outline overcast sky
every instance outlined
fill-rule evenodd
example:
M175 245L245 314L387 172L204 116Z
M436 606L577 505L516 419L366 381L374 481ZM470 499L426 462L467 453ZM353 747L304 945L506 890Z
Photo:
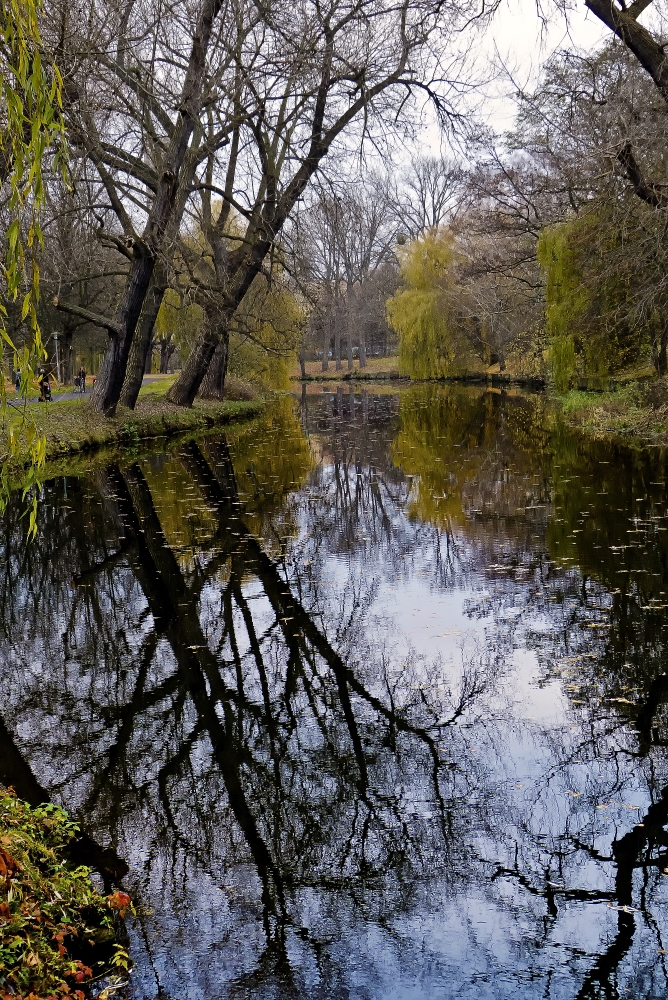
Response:
M507 0L501 6L492 23L491 30L486 33L486 54L493 59L496 50L517 76L518 82L524 86L537 74L540 66L551 53L558 49L578 47L595 50L610 33L587 9L581 0L570 15L568 22L555 11L548 27L541 23L537 15L535 0ZM512 124L512 105L501 98L497 107L492 112L500 128ZM504 86L499 80L498 87L502 91Z
M475 61L476 73L480 79L486 80L484 100L478 101L478 110L496 132L501 133L512 126L515 105L510 95L514 88L511 82L501 74L497 75L487 67L500 61L510 69L518 85L525 89L530 89L538 74L541 65L554 50L566 48L596 49L610 33L586 8L583 0L579 0L567 23L555 8L549 27L542 23L537 14L535 0L505 0L482 37L476 38L475 45L477 49ZM426 126L422 138L425 149L437 155L443 138L436 124Z

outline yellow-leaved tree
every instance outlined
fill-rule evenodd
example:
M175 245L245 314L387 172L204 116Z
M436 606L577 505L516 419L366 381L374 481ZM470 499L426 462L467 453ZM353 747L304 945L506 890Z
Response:
M39 430L27 401L28 390L35 377L36 368L45 356L37 315L39 296L38 252L42 242L39 215L45 196L42 169L47 150L53 151L53 170L65 169L66 149L60 112L62 81L57 67L43 54L38 23L40 0L0 0L0 187L5 198L9 217L6 233L0 299L0 405L2 423L2 443L0 457L0 511L9 500L11 468L18 463L25 463L24 498L32 489L32 499L29 533L34 534L36 527L36 491L45 457L45 437ZM28 328L29 336L20 352L5 329L6 301L15 301L21 297L21 320ZM11 352L14 368L21 371L20 395L24 405L10 404L7 397L4 367L7 349Z
M257 276L234 318L230 338L229 371L235 376L271 389L286 389L289 384L289 375L297 360L297 349L302 339L303 328L307 317L303 305L288 286L285 275L280 265L274 265L270 280L263 274Z
M387 307L388 319L399 335L399 365L401 373L416 378L437 378L452 374L456 358L457 341L452 313L453 271L455 260L452 235L445 230L430 230L401 251L400 270L402 285L395 295L388 300Z
M179 351L182 356L186 356L200 331L203 321L203 309L196 303L188 300L187 296L172 288L167 288L156 319L153 332L160 352L160 362L159 369L162 374L166 373L168 364L174 351Z

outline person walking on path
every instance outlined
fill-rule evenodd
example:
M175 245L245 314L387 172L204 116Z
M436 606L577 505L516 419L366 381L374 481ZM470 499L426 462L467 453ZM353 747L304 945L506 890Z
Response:
M79 368L79 377L80 391L85 394L85 389L86 371L83 365Z
M50 379L49 374L41 371L39 381L40 393L39 402L49 402L51 399L51 394Z

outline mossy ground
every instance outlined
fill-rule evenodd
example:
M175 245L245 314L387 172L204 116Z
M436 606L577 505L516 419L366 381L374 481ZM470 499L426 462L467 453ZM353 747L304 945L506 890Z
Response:
M118 941L122 918L131 906L129 897L120 891L104 897L93 885L90 869L76 865L68 859L67 848L79 830L62 809L50 804L32 808L9 791L0 789L0 1000L80 1000L95 995L101 999L116 990L126 976L130 961L125 946ZM101 977L115 975L115 981L102 984ZM99 987L91 993L93 981Z

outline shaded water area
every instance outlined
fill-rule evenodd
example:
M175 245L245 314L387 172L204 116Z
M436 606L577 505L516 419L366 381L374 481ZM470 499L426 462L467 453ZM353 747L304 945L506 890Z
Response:
M660 998L667 993L668 909L668 492L665 455L587 440L566 429L543 397L455 387L420 386L377 394L344 389L279 400L260 420L233 430L48 482L45 487L37 541L27 546L18 504L4 520L0 587L4 627L0 643L0 779L35 799L44 791L78 817L92 844L102 845L140 910L131 933L132 997L206 1000L476 998Z

